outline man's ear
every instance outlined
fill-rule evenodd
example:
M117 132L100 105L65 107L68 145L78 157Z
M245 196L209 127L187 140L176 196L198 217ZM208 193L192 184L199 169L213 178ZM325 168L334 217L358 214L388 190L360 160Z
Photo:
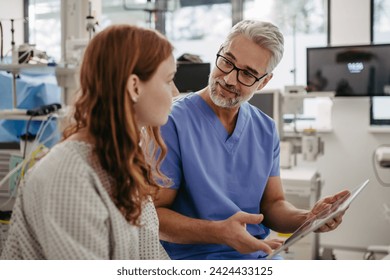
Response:
M258 90L260 90L267 85L268 82L272 79L273 75L273 73L271 73L267 75L259 85L257 89Z
M126 87L130 95L130 97L134 103L137 103L140 96L140 80L138 76L134 74L131 74L127 82L127 86Z

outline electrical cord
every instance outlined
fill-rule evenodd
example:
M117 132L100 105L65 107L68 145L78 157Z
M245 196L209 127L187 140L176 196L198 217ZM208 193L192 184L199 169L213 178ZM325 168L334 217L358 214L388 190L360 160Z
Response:
M4 57L3 54L3 39L4 41L3 34L3 28L1 20L0 22L0 41L1 39L0 46L0 55L1 61L2 61Z
M42 154L46 154L48 149L49 148L46 148L45 144L51 140L56 136L57 132L58 131L54 131L41 143L40 144L41 134L34 142L30 153L28 156L29 160L25 161L22 167L20 179L24 178L25 173L33 166L35 165L36 161L40 159Z
M30 47L29 46L28 50L24 51L21 55L19 53L18 58L18 63L21 64L28 63L31 58L31 51L35 50L34 49Z
M45 144L51 140L56 136L57 132L55 129L41 144L41 139L43 136L46 129L50 123L50 121L54 118L55 114L51 113L46 121L47 122L42 122L34 141L31 145L31 148L29 154L27 155L27 159L24 163L21 168L21 175L19 179L22 179L29 168L30 168L35 164L37 157L39 160L39 154L43 152L46 147ZM45 123L43 126L41 125Z
M43 127L44 129L45 123L43 120L40 124L40 125L37 132L36 137L35 139L39 138L37 137L41 134ZM49 116L48 119L49 120L51 116ZM34 141L33 145L35 143Z
M0 180L0 187L14 174L20 169L32 158L33 154L33 153L37 148L39 146L36 142L37 142L41 139L40 138L36 138L36 141L34 141L33 146L34 147L35 145L35 148L32 148L31 151L23 161L17 164L14 168L15 169L10 170L7 175ZM44 145L54 137L56 132L54 131L46 140L39 145L43 145ZM43 132L42 132L41 137L43 133ZM46 125L45 128L43 130L46 128Z
M38 131L36 135L35 140L32 144L32 148L31 151L34 151L38 146L40 141L43 136L44 132L52 119L54 118L54 114L53 113L49 115L47 120L45 121L47 122L41 122L45 124L38 130ZM49 136L49 138L51 138L55 135L56 131L54 131L52 135ZM44 139L46 140L42 143L47 143L47 142L52 139Z
M29 132L28 132L30 124L33 118L33 117L38 116L48 115L49 113L49 116L45 125L43 129L45 129L52 118L53 116L53 112L55 112L61 108L61 105L57 103L52 103L54 104L45 105L35 109L29 109L26 114L30 116L30 117L27 123L25 137L25 142L23 154L23 159L25 159L26 155L26 148L28 143L29 137ZM35 137L36 138L38 138L38 134ZM40 128L38 132L39 134Z
M49 136L41 143L40 142L41 139L44 133L50 122L53 118L54 114L52 113L51 113L46 121L47 122L42 122L37 134L36 135L34 140L31 144L31 148L29 153L27 156L28 160L24 161L24 163L22 166L21 174L20 178L24 177L25 172L31 167L35 164L34 155L39 148L42 147L56 135L56 131L52 131L54 132ZM27 170L26 171L26 168L27 164L28 166Z
M25 159L26 155L26 148L28 144L29 140L29 127L34 116L32 115L31 115L27 123L26 128L25 136L24 138L26 139L21 139L25 142L24 145L23 155L22 158ZM23 137L23 136L24 135L20 136Z
M23 166L23 161L19 163L18 162L17 166L14 167L14 169L10 170L5 177L4 176L2 180L0 180L0 189L2 185L14 174Z
M49 122L53 117L53 114L50 114L48 120L44 125L39 128L37 136L32 144L32 148L29 154L19 163L11 170L8 173L5 177L0 180L0 189L6 181L13 175L19 171L20 169L24 169L24 168L30 161L31 160L35 160L35 156L37 156L36 149L37 151L37 147L39 147L39 143L37 143L41 138ZM7 201L0 205L0 209L4 208L13 198L16 195L17 191L20 181L22 178L22 176L20 176L18 181L15 185L15 187L12 192L12 193L9 194L9 197ZM50 140L55 136L56 131L54 131L50 136L43 141L40 145L43 146ZM26 172L26 169L22 171Z
M377 150L382 147L390 147L390 145L388 145L384 144L386 145L381 145L376 148L373 153L372 158L373 167L375 176L378 181L382 186L386 187L390 187L390 183L388 183L382 180L380 177L377 167L376 158L375 160L376 152Z

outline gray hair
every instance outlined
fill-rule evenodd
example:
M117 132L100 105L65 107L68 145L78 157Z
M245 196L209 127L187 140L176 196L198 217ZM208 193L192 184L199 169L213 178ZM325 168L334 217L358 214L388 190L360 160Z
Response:
M243 20L234 25L231 30L227 37L225 42L221 47L227 46L233 39L239 35L245 35L255 43L261 47L266 49L271 52L271 57L269 62L267 66L267 73L271 73L275 68L281 60L283 55L284 49L284 39L283 35L278 28L274 25L272 23L254 20Z

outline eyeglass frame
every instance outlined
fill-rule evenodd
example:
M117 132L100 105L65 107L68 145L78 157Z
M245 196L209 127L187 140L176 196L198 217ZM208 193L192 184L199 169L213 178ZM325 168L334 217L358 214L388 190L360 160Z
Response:
M238 82L245 86L250 87L254 85L254 84L258 82L266 76L269 74L267 73L266 73L260 77L257 77L251 73L244 69L239 68L232 62L221 54L217 53L216 56L215 66L221 71L226 74L230 74L233 70L236 70L237 72L236 78ZM255 78L255 81L250 85L245 84L239 80L239 71L245 71L254 78ZM231 64L233 67L230 71L226 72L218 67L217 62L219 57L221 57Z

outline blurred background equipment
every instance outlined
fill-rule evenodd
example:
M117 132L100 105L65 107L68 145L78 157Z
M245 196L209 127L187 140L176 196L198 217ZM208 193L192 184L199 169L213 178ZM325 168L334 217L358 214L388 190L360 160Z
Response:
M210 72L210 63L204 63L200 57L200 56L193 54L185 53L177 58L177 71L175 75L174 82L180 93L184 93L195 92L207 86Z

